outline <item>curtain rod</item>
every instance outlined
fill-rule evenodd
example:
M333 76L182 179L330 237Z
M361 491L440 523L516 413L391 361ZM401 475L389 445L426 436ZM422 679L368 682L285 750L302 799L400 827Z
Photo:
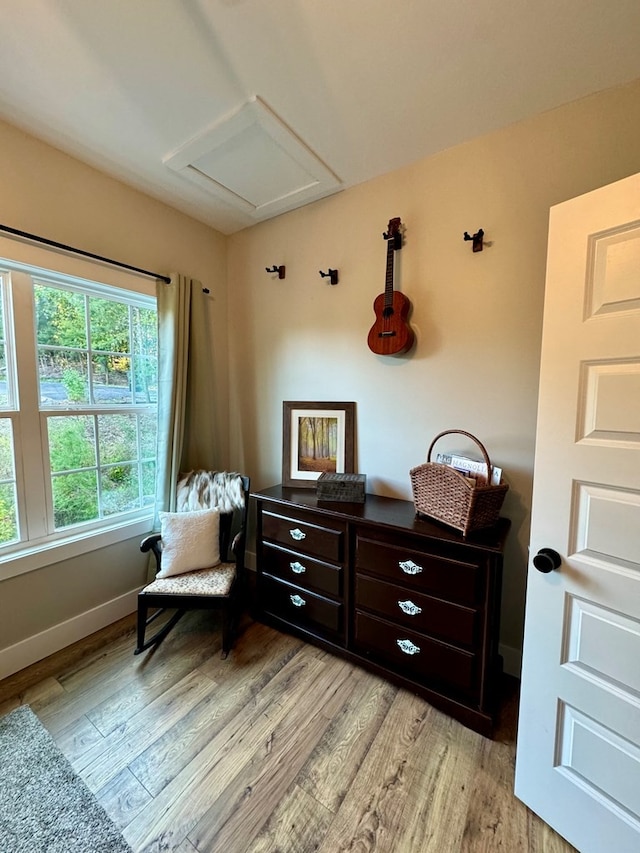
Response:
M168 284L172 281L169 277L108 258L35 235L9 227L4 225L0 225L0 230L22 238L37 242L79 255L103 262L163 281Z

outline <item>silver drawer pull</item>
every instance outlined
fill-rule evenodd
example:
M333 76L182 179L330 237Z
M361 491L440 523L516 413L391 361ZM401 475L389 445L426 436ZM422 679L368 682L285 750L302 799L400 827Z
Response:
M306 567L299 562L295 561L290 563L290 567L293 572L297 574L302 574L306 572Z
M409 655L413 655L417 654L421 651L419 646L416 645L408 639L398 639L396 642L402 652Z
M300 596L296 594L292 594L294 595L290 595L290 599L293 605L297 607L301 607L305 605L306 601Z
M400 601L399 599L398 605L403 612L408 615L414 616L422 612L422 608L416 605L410 600Z
M410 575L415 575L423 571L423 567L417 564L411 560L405 561L400 561L398 565L403 572Z
M295 541L300 541L306 538L306 534L298 528L294 528L296 529L289 530L290 535Z

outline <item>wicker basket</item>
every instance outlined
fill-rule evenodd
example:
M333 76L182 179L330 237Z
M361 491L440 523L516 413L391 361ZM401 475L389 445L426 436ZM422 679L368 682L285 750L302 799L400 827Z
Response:
M474 531L491 526L497 522L500 510L508 488L507 484L490 485L492 466L486 450L482 443L470 433L460 430L447 430L438 434L433 440L428 450L426 462L412 469L410 473L416 512L431 517L461 531L465 535ZM430 462L434 444L443 436L454 433L466 436L474 441L480 448L489 473L487 485L475 482L447 465Z

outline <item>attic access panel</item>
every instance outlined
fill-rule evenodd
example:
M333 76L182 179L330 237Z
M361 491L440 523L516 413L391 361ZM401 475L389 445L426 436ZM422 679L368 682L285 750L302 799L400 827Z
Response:
M164 160L165 165L197 184L203 189L258 221L292 209L337 191L341 188L340 179L258 97L254 96L251 100L203 131Z

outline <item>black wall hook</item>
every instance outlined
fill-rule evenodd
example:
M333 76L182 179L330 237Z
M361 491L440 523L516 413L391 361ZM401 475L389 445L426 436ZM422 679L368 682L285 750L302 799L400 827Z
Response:
M279 266L274 264L271 268L267 267L265 272L272 273L277 273L280 280L285 278L285 268L284 264Z
M329 268L327 272L319 271L320 276L324 278L326 277L330 277L330 284L335 286L338 282L338 270Z
M483 242L484 232L481 227L474 235L470 235L465 230L463 238L466 241L473 241L472 252L479 252L483 250Z

